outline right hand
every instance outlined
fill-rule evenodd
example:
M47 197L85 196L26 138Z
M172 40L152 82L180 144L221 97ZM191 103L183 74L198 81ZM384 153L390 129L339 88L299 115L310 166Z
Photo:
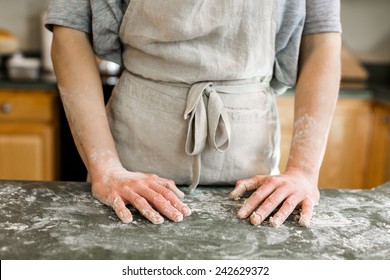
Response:
M172 181L161 178L155 175L130 172L123 168L118 157L114 140L112 136L107 117L103 96L101 80L96 63L96 59L88 34L71 28L55 25L53 35L52 57L62 101L76 146L92 180L92 194L103 203L112 207L123 222L128 223L132 222L132 216L125 204L131 204L153 223L157 224L163 222L163 218L159 213L176 222L180 221L186 216L190 215L191 211L179 198L184 196ZM78 62L82 60L82 65Z
M180 191L172 180L162 178L156 175L132 172L128 171L122 167L117 167L106 171L103 177L98 180L92 180L92 190L93 196L103 203L113 208L116 214L123 223L131 223L133 220L132 215L126 205L130 204L134 207L145 217L154 224L159 224L163 223L164 219L162 215L175 222L180 222L185 217L191 215L191 209L180 200L184 197L184 193Z

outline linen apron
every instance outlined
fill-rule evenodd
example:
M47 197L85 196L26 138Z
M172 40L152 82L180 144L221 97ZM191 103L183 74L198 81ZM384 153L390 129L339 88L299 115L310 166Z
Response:
M132 0L127 8L120 30L120 36L124 49L123 54L124 70L107 105L107 110L110 127L123 166L130 171L150 173L173 180L179 185L191 184L191 192L198 185L234 184L238 180L257 175L278 173L280 133L275 97L269 84L274 66L277 1L238 1L232 0L220 1L200 0L196 1Z

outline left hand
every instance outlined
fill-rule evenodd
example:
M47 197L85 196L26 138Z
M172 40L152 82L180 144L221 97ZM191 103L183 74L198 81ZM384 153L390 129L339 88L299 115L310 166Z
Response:
M314 207L319 202L320 194L317 185L317 181L316 177L308 176L296 169L291 169L279 175L273 176L255 176L248 179L237 181L235 188L228 196L232 199L239 199L248 191L254 191L239 210L237 214L239 218L244 219L250 217L250 222L254 225L259 225L281 204L280 208L270 220L272 227L279 227L297 207L301 207L301 216L299 220L299 225L309 227Z

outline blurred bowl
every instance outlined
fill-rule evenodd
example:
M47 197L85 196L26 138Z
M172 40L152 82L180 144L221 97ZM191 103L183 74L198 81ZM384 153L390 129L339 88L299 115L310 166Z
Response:
M121 66L119 64L109 61L105 60L101 60L98 62L98 66L100 74L104 76L116 76L120 74L121 70Z
M40 60L37 58L26 58L21 54L14 54L11 58L7 60L7 65L8 77L12 80L35 80L39 78L40 68Z

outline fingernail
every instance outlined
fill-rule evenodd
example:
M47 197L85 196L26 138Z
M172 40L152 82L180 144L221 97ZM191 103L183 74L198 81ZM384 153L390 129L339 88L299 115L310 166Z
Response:
M253 212L251 216L250 217L250 222L254 225L260 225L262 221L262 217L254 212Z
M152 216L152 220L153 224L162 224L164 221L163 217L159 216L161 215L156 214Z
M237 195L234 191L229 194L229 198L234 200L238 199Z
M123 219L122 222L126 224L132 223L133 221L132 217L127 217Z
M174 222L181 222L183 219L183 215L181 214L176 214L174 217Z
M305 217L306 216L301 216L301 218L300 218L298 223L299 223L300 226L305 227L309 227L310 225L310 220Z
M248 214L247 210L243 209L240 209L237 214L239 218L243 219L247 217L248 215Z
M161 224L165 221L164 220L163 218L159 218L155 220L154 219L153 224Z
M278 217L270 217L270 222L271 226L276 228L280 226L281 224L281 219Z
M186 217L190 216L192 212L190 208L186 206L184 206L181 210L181 211L185 217Z
M128 214L129 213L125 210L124 210L119 213L120 217L120 218L122 222L128 224L126 223L131 223L133 220L132 216Z
M185 196L185 194L179 190L177 193L177 195L179 199L183 199Z

